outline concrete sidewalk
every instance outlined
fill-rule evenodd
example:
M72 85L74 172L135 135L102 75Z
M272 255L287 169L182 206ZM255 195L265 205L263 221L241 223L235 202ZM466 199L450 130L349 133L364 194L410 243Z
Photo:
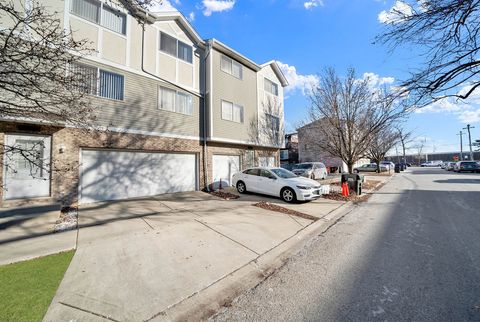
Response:
M55 223L59 218L60 212L60 205L56 204L50 204L46 205L30 206L9 209L0 209L0 265L7 264L72 249L75 247L76 232L72 231L53 234Z
M201 192L167 195L152 198L97 204L82 208L79 215L80 231L78 249L43 321L101 321L105 320L124 321L137 321L195 319L203 317L222 306L228 300L257 283L283 262L308 234L320 231L333 223L340 214L339 204L327 202L312 205L323 214L317 222L251 206L251 200L222 200Z

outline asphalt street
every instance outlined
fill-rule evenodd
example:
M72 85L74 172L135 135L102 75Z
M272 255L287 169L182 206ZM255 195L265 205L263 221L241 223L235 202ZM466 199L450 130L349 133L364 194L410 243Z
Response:
M304 249L290 260L278 271L257 287L241 296L211 320L218 321L480 321L480 174L458 174L439 169L411 168L405 172L397 175L367 202L360 205L329 230L313 239Z

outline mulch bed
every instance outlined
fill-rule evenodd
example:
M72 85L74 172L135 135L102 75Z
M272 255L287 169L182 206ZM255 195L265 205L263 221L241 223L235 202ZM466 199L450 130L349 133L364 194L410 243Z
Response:
M223 199L226 200L236 199L240 198L240 196L235 194L230 193L221 191L211 191L210 194Z
M252 205L263 209L264 209L278 212L299 217L310 220L315 221L317 221L319 218L303 213L283 207L278 205L263 201L256 203Z
M371 194L363 194L359 196L355 193L352 193L352 191L348 197L343 196L340 192L331 192L330 194L326 195L322 195L322 198L332 200L340 201L344 201L346 202L351 201L355 203L367 201L370 198Z

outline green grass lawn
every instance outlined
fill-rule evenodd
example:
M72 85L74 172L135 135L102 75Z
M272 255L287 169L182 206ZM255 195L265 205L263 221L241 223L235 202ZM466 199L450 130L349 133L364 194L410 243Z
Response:
M8 265L0 266L0 321L41 321L56 291L73 256L74 251L71 251L57 254Z

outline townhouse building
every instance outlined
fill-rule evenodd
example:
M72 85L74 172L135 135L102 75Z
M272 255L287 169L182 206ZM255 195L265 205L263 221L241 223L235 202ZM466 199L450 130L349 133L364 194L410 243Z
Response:
M120 2L97 0L46 0L41 3L49 10L56 12L65 29L72 32L74 39L87 39L94 51L70 68L91 76L87 85L90 103L96 113L96 122L86 129L70 125L52 124L31 119L13 120L0 120L0 138L5 144L38 149L39 164L35 176L31 176L32 168L18 155L4 155L2 200L3 207L26 203L47 202L60 202L66 205L148 196L166 193L198 190L214 186L229 184L233 173L247 167L258 165L278 165L280 144L261 137L258 130L262 119L268 118L273 126L273 131L281 132L283 121L283 88L289 84L274 60L260 65L215 39L204 40L179 12L145 13L142 19L134 18Z

